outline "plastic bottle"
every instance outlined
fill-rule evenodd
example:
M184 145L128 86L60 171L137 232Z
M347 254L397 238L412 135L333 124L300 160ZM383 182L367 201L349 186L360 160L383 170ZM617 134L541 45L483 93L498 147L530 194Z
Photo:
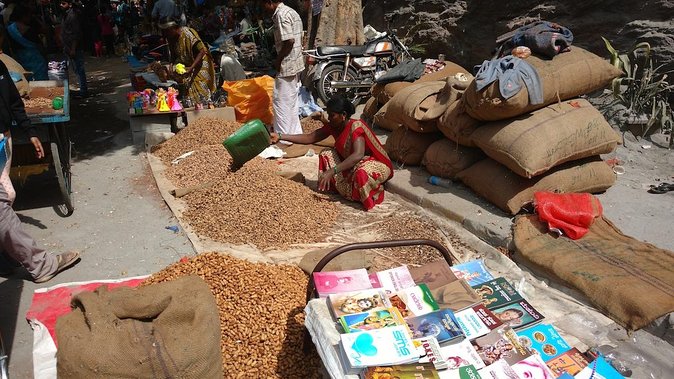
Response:
M444 187L449 188L451 187L452 181L449 179L443 178L436 176L429 176L427 181L431 184Z

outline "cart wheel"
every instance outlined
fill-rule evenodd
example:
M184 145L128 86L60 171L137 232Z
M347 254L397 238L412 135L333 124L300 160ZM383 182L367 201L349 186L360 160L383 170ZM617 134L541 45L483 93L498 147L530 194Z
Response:
M65 147L67 150L64 155L64 165L61 161L61 153L56 143L51 142L51 148L54 165L60 189L64 203L58 207L60 214L65 217L72 215L74 208L72 198L72 194L70 164L70 146Z

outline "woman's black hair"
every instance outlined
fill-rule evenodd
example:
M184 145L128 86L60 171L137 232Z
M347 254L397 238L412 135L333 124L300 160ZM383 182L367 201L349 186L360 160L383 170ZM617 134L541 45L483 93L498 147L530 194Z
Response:
M355 112L355 107L345 96L341 95L337 95L329 99L326 105L326 109L331 112L338 113L344 113L347 117L351 117Z

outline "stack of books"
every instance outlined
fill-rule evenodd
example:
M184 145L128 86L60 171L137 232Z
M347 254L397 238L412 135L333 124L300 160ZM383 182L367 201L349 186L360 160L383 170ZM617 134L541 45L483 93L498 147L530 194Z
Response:
M402 266L370 274L364 269L314 273L314 280L319 296L325 299L340 332L339 355L345 373L369 379L397 378L434 379L465 378L516 378L547 379L577 376L581 379L589 367L607 372L611 366L598 358L592 363L577 349L569 345L552 325L540 323L544 318L504 277L493 278L481 259L449 267L444 261L433 262L419 267Z

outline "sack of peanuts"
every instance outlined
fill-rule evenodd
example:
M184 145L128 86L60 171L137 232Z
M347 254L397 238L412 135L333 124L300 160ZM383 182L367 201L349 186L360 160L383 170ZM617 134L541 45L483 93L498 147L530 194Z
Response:
M57 320L56 333L58 343L57 362L58 378L170 378L223 378L222 356L220 349L220 333L219 312L213 295L205 281L197 276L188 276L172 281L139 288L117 288L109 291L103 286L92 292L85 292L75 295L72 300L73 311Z

